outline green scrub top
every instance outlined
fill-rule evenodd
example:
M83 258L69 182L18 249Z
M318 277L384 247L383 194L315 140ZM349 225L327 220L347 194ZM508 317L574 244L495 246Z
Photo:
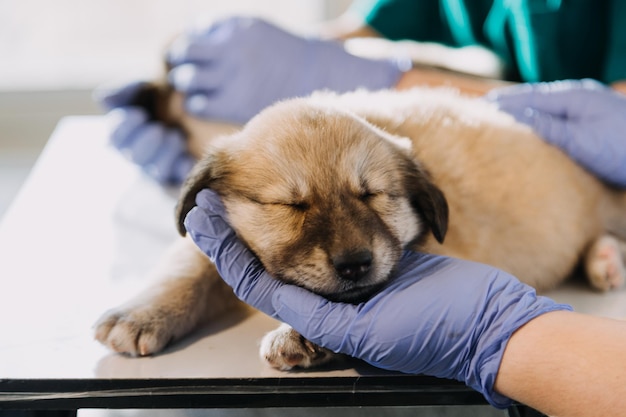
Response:
M569 79L592 78L607 83L626 79L626 0L377 0L362 0L355 3L353 10L360 14L368 25L388 39L397 40L405 39L428 42L436 42L451 46L481 45L497 54L505 63L507 70L506 78L512 81L524 81L531 82Z

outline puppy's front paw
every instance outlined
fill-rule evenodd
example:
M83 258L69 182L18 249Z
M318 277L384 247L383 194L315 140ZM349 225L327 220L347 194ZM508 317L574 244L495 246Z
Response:
M159 309L144 305L133 307L123 307L106 312L95 324L95 338L100 342L115 352L127 354L133 356L143 356L160 352L175 336L175 328Z
M306 339L286 324L282 324L279 328L266 334L261 342L260 353L261 358L273 367L282 370L289 370L295 367L306 368L318 366L328 362L338 355L329 350L316 345Z

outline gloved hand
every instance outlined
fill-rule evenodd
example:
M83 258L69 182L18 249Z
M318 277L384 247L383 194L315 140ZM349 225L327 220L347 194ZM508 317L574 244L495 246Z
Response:
M131 106L132 100L136 93L142 86L143 82L133 82L119 87L103 87L95 91L94 96L108 112L107 116L110 130L110 143L140 167L151 177L162 184L179 184L184 180L191 169L195 161L188 151L185 139L182 132L178 129L170 128L156 121L151 121L145 110L138 106Z
M272 277L267 273L259 260L245 247L225 220L226 216L225 209L219 196L212 190L206 189L199 192L196 197L196 205L187 215L184 222L185 227L193 240L203 252L207 254L226 283L233 288L235 295L240 299L270 316L277 317L276 312L272 304L272 298L275 291L285 285Z
M289 324L309 340L329 349L359 358L377 367L408 373L430 375L462 381L483 394L492 405L503 408L510 405L510 400L492 391L504 350L511 334L530 320L546 312L572 309L536 295L535 291L508 274L486 265L439 256L405 252L395 277L386 287L368 301L358 305L331 302L301 288L280 283L266 273L257 259L244 247L224 220L224 209L216 193L205 189L197 195L197 205L188 214L185 225L196 244L215 262L219 272L242 300Z
M396 84L402 72L410 67L409 59L387 60L372 60L351 55L337 42L296 36L260 19L253 18L234 17L216 23L208 28L198 29L175 41L168 53L168 61L173 67L169 74L169 82L178 90L187 94L186 110L197 117L244 123L264 108L278 100L309 94L315 90L324 89L343 92L361 87L372 89L388 88Z
M548 142L560 148L581 165L601 179L621 187L626 187L626 97L593 80L585 79L533 84L523 84L496 90L488 94L487 98L495 102L502 110L511 114L519 121L529 125Z

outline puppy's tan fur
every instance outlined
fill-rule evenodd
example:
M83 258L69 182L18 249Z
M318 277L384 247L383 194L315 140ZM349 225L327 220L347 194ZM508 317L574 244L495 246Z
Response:
M416 89L405 92L358 92L341 95L326 93L279 103L262 112L240 131L214 140L207 125L178 112L177 119L187 131L193 143L206 144L206 153L184 187L179 208L179 228L199 189L211 187L222 196L234 228L274 276L310 289L331 298L354 302L374 292L393 272L404 247L497 265L539 290L551 289L569 276L582 258L592 286L604 290L622 285L624 277L620 240L626 236L626 197L591 176L557 149L546 144L529 129L482 100L464 98L449 90ZM172 339L176 339L233 303L214 269L188 238L174 248L172 257L156 270L161 285L104 316L97 327L97 339L117 351L143 355L157 352ZM270 364L284 370L294 366L313 366L333 356L304 340L286 326L265 339L261 353Z

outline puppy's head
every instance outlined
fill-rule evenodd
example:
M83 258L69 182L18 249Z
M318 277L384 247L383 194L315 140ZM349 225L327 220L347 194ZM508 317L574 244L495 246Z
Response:
M397 264L404 247L422 238L430 231L441 243L447 230L448 209L443 193L430 181L426 172L410 158L408 140L392 136L351 114L319 106L302 99L295 99L270 107L248 123L242 131L216 142L185 183L177 210L179 230L184 235L183 219L194 204L195 196L202 188L212 188L222 197L232 225L240 237L259 258L270 274L281 280L304 287L334 300L353 302L367 298L386 281Z

